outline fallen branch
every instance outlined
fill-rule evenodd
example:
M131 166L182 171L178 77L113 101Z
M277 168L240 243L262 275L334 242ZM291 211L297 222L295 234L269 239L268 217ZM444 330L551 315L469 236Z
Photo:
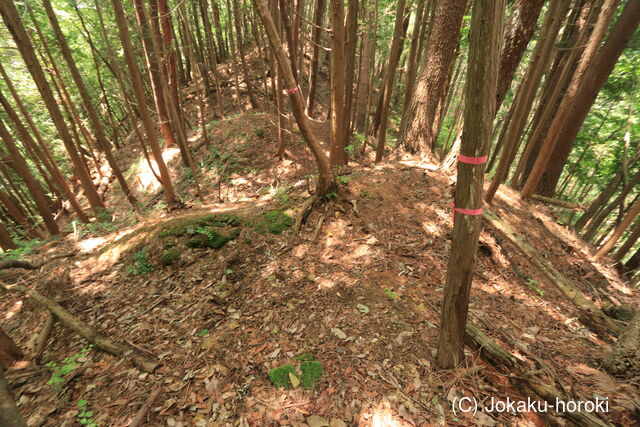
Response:
M98 333L96 329L88 325L77 318L56 302L34 291L19 285L14 285L10 286L0 282L0 286L6 290L11 291L19 292L26 295L43 306L48 310L67 327L92 343L99 349L114 356L119 357L128 358L136 367L145 372L153 372L160 364L160 362L138 355L130 348Z
M579 290L572 285L565 276L549 263L513 229L493 213L485 208L482 215L486 222L496 229L522 252L552 284L556 286L563 294L581 310L587 321L597 334L605 336L610 333L617 335L622 331L620 326L597 307Z
M135 427L139 426L143 422L144 418L151 408L151 407L161 392L161 388L157 387L152 391L150 395L142 406L141 406L132 422L130 423L128 427Z
M4 426L19 427L28 427L24 419L20 413L10 392L7 380L4 375L4 371L0 368L0 425Z
M33 360L37 363L43 353L52 330L55 320L53 314L49 313L42 328L33 343L32 352L33 350Z
M57 255L52 256L45 260L39 263L35 264L27 261L12 259L10 260L0 261L0 270L14 268L18 268L30 270L36 270L40 268L50 261L57 259L68 257L75 255L75 251L70 253L65 253Z
M495 365L504 366L515 375L518 381L522 381L528 388L545 401L557 408L558 402L565 402L566 406L572 407L572 399L552 387L544 384L529 373L529 367L523 362L503 348L489 337L472 323L467 322L466 329L466 338L467 344L480 350L481 355ZM580 426L591 427L604 427L609 425L593 414L585 411L570 411L568 410L560 414ZM575 408L580 408L577 401L575 402Z
M580 204L574 203L567 201L547 197L539 195L532 195L531 198L542 202L554 205L573 210L583 211L586 209Z

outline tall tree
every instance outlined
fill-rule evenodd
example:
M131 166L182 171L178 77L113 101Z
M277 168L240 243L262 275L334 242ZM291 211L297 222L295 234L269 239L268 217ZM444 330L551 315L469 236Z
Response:
M405 21L404 17L405 13L405 0L399 0L396 4L396 14L391 48L387 65L384 76L384 82L381 91L381 106L380 111L377 115L379 118L379 123L377 131L377 137L376 162L380 162L383 158L386 139L386 135L392 96L395 83L396 72L402 49L404 38L408 23L408 19Z
M168 169L162 156L162 151L160 147L149 111L147 107L141 76L137 67L135 57L127 24L126 16L120 0L112 0L117 25L124 55L133 85L138 107L149 144L159 171L166 200L168 204L173 204L178 202L171 181Z
M500 39L502 30L505 0L474 0L473 5L465 103L465 116L461 147L461 158L471 158L465 163L461 162L458 166L457 181L454 210L454 225L441 318L437 355L437 363L442 368L456 368L464 358L464 347L469 298L481 223L482 190L486 157L492 132L497 85Z
M330 13L332 30L331 37L331 108L330 123L331 135L330 154L331 166L343 165L347 164L347 154L345 150L347 145L345 129L345 122L347 118L345 114L345 90L346 86L345 73L345 48L344 7L344 0L334 0L330 2Z
M82 159L76 149L65 120L35 54L35 50L27 34L25 27L13 2L0 2L0 13L32 77L49 113L74 167L86 196L92 208L97 211L105 207L98 193Z
M285 83L290 89L287 89L296 121L301 132L315 159L319 174L317 189L318 195L324 195L334 189L336 185L335 175L331 169L329 159L324 152L319 141L311 129L304 111L302 96L297 88L297 83L283 47L282 41L279 35L274 21L270 14L265 0L253 0L256 8L267 34L270 45L284 79Z
M638 17L640 13L640 1L629 1L621 13L604 46L599 49L601 41L606 34L619 0L606 0L592 34L584 51L577 69L556 113L535 163L521 191L522 197L529 197L535 190L559 140L560 133L575 107L585 110L583 120L594 101L597 94L606 81L618 58L640 23ZM560 143L572 145L573 141L564 140ZM557 183L557 178L552 187Z
M416 154L426 154L433 150L437 137L436 132L442 119L442 109L450 83L451 66L454 62L459 41L462 22L468 0L439 0L432 27L428 38L427 47L428 52L422 65L412 100L402 120L399 141L407 151Z
M88 115L99 147L104 154L119 184L127 199L136 210L138 202L130 188L119 166L116 161L111 148L111 143L107 138L106 133L83 80L72 56L71 51L61 29L56 16L51 5L50 0L43 0L43 4L48 18L63 57L67 64L82 100L84 108Z

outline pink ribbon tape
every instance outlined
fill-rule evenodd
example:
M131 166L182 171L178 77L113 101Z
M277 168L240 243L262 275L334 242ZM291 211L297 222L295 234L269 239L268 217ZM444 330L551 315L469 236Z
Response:
M486 163L488 156L475 157L469 156L459 155L459 162L467 164L477 165Z
M297 92L299 90L297 86L296 88L290 89L288 91L289 95L290 94Z
M475 209L471 209L459 208L455 207L455 205L453 202L449 205L453 208L452 217L453 219L455 216L455 212L456 212L467 215L481 215L483 212L483 208Z

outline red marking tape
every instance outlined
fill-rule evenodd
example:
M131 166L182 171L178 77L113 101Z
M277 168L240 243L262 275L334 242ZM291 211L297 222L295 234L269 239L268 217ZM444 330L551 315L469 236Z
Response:
M479 164L483 164L487 162L488 156L475 157L469 156L459 155L459 162L467 164L477 165Z
M298 87L294 87L296 88L290 89L289 88L288 93L291 94L296 92L300 89Z
M483 212L483 208L475 209L471 209L459 208L455 207L455 205L453 202L449 204L453 209L452 215L452 219L455 218L455 212L456 212L467 215L481 215Z

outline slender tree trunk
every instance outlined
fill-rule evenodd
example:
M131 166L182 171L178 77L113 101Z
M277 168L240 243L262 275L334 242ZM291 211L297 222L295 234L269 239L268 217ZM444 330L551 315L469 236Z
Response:
M602 52L606 52L606 56L596 56L600 44L606 33L613 16L619 0L605 0L605 3L576 70L573 75L570 85L564 95L545 138L535 163L521 191L522 197L528 197L532 195L536 188L558 142L558 138L571 111L574 104L586 86L590 88L589 92L594 93L593 102L598 91L603 86L617 59L632 36L640 21L636 18L640 12L640 2L630 2L621 16L612 32L612 36L602 48ZM570 144L574 142L564 140L561 144ZM546 196L552 196L553 192L547 192ZM557 180L553 184L554 189Z
M86 196L93 209L97 211L104 208L104 204L98 194L91 178L86 169L83 161L77 152L67 126L42 69L35 55L35 51L29 39L26 31L13 2L0 2L0 13L15 42L26 65L50 114L56 128L70 158L81 183Z
M540 194L549 196L554 194L556 186L580 129L597 97L600 90L606 82L616 63L638 26L640 9L631 7L638 2L630 1L627 5L615 26L611 30L609 37L597 53L586 72L585 82L581 85L572 103L568 108L566 119L554 129L557 133L553 135L549 132L550 136L555 137L554 149L552 151L544 171L536 188Z
M377 131L377 146L375 159L376 163L383 159L386 140L386 134L393 92L395 85L395 78L397 67L403 47L404 37L409 21L404 19L405 9L405 0L398 0L396 7L396 16L394 26L394 35L392 41L388 64L386 70L381 97L382 101L379 117L379 125Z
M366 128L367 108L367 98L370 91L369 81L369 77L371 65L371 55L373 47L373 41L371 36L373 31L372 26L373 21L372 16L373 12L370 10L367 25L362 33L361 42L361 52L359 68L355 109L354 127L357 132L361 133L365 133ZM367 144L363 143L363 148Z
M421 69L413 96L402 122L399 138L399 142L408 151L415 154L425 154L432 151L437 139L436 131L442 118L441 114L444 102L450 83L451 65L455 59L457 47L459 42L463 16L466 10L467 0L439 0L427 43L428 51Z
M615 253L612 257L613 261L619 262L626 256L640 238L640 221L637 220L632 232L630 233L625 242Z
M505 28L504 44L502 49L500 63L500 71L498 81L497 103L496 112L498 111L506 94L508 91L518 66L530 40L533 35L536 28L536 24L545 0L517 0L513 6L510 19ZM562 20L558 16L556 19Z
M335 180L335 176L330 167L329 159L324 152L319 141L313 133L309 125L308 120L304 112L304 107L301 95L299 91L295 91L289 93L295 118L302 135L315 158L319 173L319 177L317 191L318 195L323 195L333 190L336 184ZM270 14L265 0L254 0L255 6L264 26L273 52L288 87L292 88L297 87L294 75L289 64L274 22Z
M171 181L168 169L162 157L162 151L158 142L148 108L147 108L141 76L137 68L133 49L125 15L120 0L112 0L113 7L125 58L133 85L139 110L145 131L159 171L166 200L169 205L178 202Z
M306 114L311 117L313 115L313 111L318 83L318 74L319 62L321 51L320 47L322 36L322 27L325 5L325 0L316 0L316 3L313 20L314 25L312 33L312 54L310 62L309 81L309 89L306 108Z
M16 144L12 136L0 119L0 137L9 151L12 161L12 165L15 169L16 173L20 176L27 186L32 197L45 224L47 229L51 235L55 235L59 234L59 229L51 212L49 206L49 201L40 185L36 179L32 174L26 162Z
M280 14L282 23L284 26L286 40L292 72L297 83L298 80L297 63L295 47L295 43L293 37L293 32L291 22L289 18L289 1L285 0L279 0ZM343 0L336 0L342 4L343 4Z
M490 143L496 98L500 41L505 3L504 0L475 0L473 4L467 82L465 101L465 124L462 138L461 155L476 157L486 156ZM454 210L454 225L441 318L437 357L439 367L449 369L457 367L464 358L464 343L470 291L481 224L481 216L477 214L469 215ZM482 207L482 190L485 165L460 163L458 167L455 209L477 209Z
M512 160L521 138L535 98L535 94L551 56L551 52L568 8L568 3L561 0L551 0L541 35L536 45L528 71L525 78L518 89L513 105L513 110L505 131L501 136L498 145L503 147L501 156L493 179L485 195L485 201L491 202L498 188L506 179Z
M331 37L331 105L330 126L331 132L330 155L331 167L342 165L346 165L348 161L348 157L345 150L346 144L345 123L346 119L345 112L345 89L346 85L345 78L345 39L344 16L344 4L343 0L332 0L330 3L330 13L332 30Z
M408 66L403 103L402 116L404 116L411 100L411 97L415 83L419 60L418 62L420 40L426 21L425 17L427 16L430 5L430 3L434 0L418 1L415 17L412 33L409 54L407 60Z
M138 202L136 198L133 194L123 174L114 157L111 149L111 145L107 138L105 131L91 100L87 89L73 58L71 52L57 20L56 16L51 5L50 0L43 0L43 4L51 26L53 30L62 54L67 64L80 95L86 112L92 125L97 142L100 149L104 153L108 163L117 179L124 194L133 207L137 209Z
M614 246L623 234L640 213L640 199L637 199L633 205L629 209L618 226L615 229L613 233L599 249L594 256L594 259L599 259L606 255Z
M238 7L237 2L234 1L233 12L236 31L236 39L240 62L250 102L252 108L258 108L259 106L254 94L251 84L251 78L250 80L249 70L245 56L244 49L244 42L241 33L241 24L240 20Z

